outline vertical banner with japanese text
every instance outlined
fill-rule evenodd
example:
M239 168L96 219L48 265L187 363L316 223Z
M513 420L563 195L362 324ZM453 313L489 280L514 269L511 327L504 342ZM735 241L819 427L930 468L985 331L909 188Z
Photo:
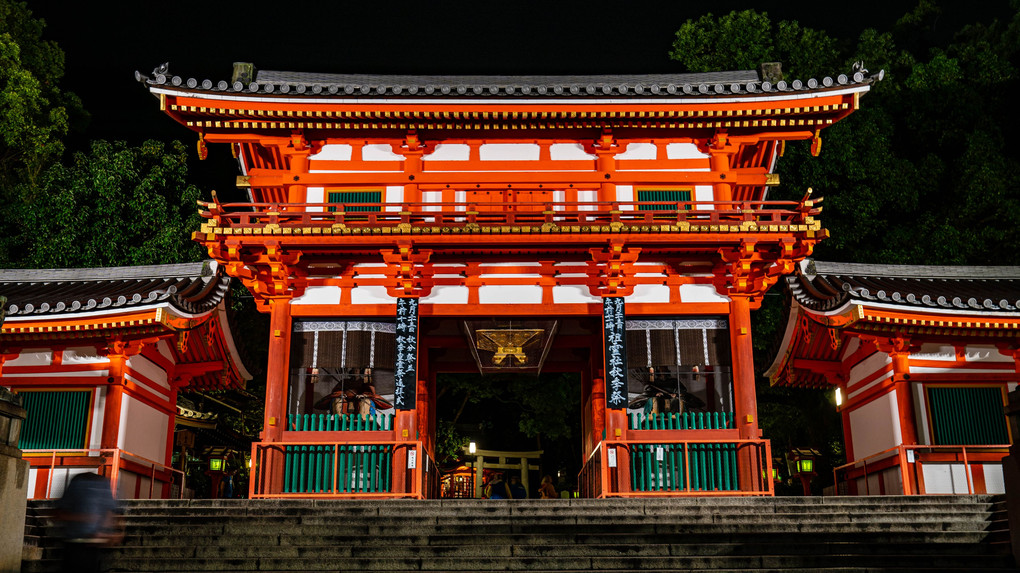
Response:
M399 410L405 410L414 409L416 405L418 326L418 298L398 298L395 334L396 348L394 374L394 407Z
M624 409L628 406L627 363L624 301L623 297L604 297L603 302L603 317L606 390L606 407L610 409Z

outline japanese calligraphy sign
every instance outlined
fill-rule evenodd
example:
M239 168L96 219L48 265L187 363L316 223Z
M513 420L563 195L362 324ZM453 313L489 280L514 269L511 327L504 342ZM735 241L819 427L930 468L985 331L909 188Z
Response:
M606 385L606 406L611 409L622 409L628 406L625 316L623 297L604 297L603 302L603 318Z
M405 410L414 409L416 405L418 326L418 298L398 298L395 334L396 350L396 356L394 370L394 407L399 410Z

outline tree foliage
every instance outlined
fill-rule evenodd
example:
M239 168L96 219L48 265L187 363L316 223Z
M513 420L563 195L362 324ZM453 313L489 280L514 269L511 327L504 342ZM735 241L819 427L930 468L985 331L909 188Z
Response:
M64 54L55 43L41 38L46 23L33 17L25 3L8 0L0 0L0 199L7 200L11 186L20 183L34 184L47 165L59 159L64 149L63 138L75 120L82 122L86 116L77 97L60 89L59 83L64 73Z
M670 56L684 65L688 70L705 72L734 69L757 69L763 62L781 62L790 66L786 71L806 76L825 75L838 60L837 41L819 31L802 27L797 21L783 21L774 24L765 13L747 10L728 14L717 18L710 13L682 25L677 32Z
M7 263L30 267L83 267L154 264L200 260L202 251L189 237L200 221L196 205L200 190L186 180L186 153L183 145L176 142L168 148L161 142L149 141L137 147L97 140L87 153L76 153L69 165L55 164L42 173L37 187L23 192L18 203L7 207L20 227L18 234L8 238Z
M678 31L670 56L690 72L754 68L766 61L782 61L787 79L829 76L848 72L851 63L861 61L874 72L882 68L887 74L861 101L861 108L848 118L822 132L821 157L811 157L806 142L790 143L777 167L783 186L772 190L775 199L798 199L809 186L825 198L822 222L832 236L817 247L815 255L824 260L901 264L1020 264L1020 154L1013 134L1019 126L1012 99L1017 90L1020 43L1020 2L1013 0L1010 20L962 26L949 42L934 32L941 21L939 5L931 0L922 0L889 31L864 30L859 37L838 39L792 22L772 22L766 14L750 10L688 21ZM758 386L760 420L765 432L779 447L808 446L822 450L831 464L840 461L839 424L833 407L822 394L773 388L761 379ZM760 368L772 362L774 343L785 324L781 296L772 292L754 318L756 361Z
M940 11L935 3L924 0L889 32L866 29L855 42L837 39L794 22L773 23L766 14L748 10L715 18L710 15L685 23L678 32L671 56L690 72L754 67L765 61L781 60L788 79L847 73L851 62L862 61L872 70L884 69L887 77L862 99L861 108L841 123L824 131L821 157L811 158L806 143L790 144L777 169L783 182L774 198L798 198L808 186L825 198L823 223L833 235L816 249L820 258L844 261L909 264L1016 264L1020 259L1020 194L1016 183L1020 168L1016 144L1010 136L1019 123L1010 100L1017 87L1020 13L1015 2L1011 22L965 25L948 45L936 45L937 38L930 31Z

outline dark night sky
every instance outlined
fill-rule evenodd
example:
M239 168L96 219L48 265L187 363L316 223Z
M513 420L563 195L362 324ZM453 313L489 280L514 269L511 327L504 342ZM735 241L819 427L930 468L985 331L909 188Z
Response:
M139 140L149 137L192 137L159 113L154 101L132 77L135 69L146 73L167 60L172 73L188 78L229 79L232 61L249 61L264 69L354 73L639 73L678 70L667 57L675 31L686 20L710 10L717 14L749 7L767 10L773 19L796 18L803 24L854 38L864 27L888 28L911 3L862 1L852 8L819 9L819 2L688 2L621 1L614 4L571 0L539 2L434 1L406 2L364 0L357 2L239 2L181 0L173 2L100 2L29 2L34 13L48 21L46 37L57 41L67 55L65 87L81 96L93 118L87 136Z
M144 73L169 60L171 73L187 78L229 80L233 61L248 61L263 69L342 73L531 74L584 73L643 73L681 71L667 56L676 30L685 21L711 11L717 15L746 7L768 12L772 20L795 19L805 26L822 29L835 36L855 40L862 28L888 29L916 3L912 1L861 0L851 5L803 0L757 2L725 0L711 2L630 0L611 2L570 0L525 1L437 0L412 2L371 0L318 2L304 0L276 1L177 0L172 2L57 2L29 1L30 10L47 21L46 37L56 41L66 53L65 89L78 93L91 117L87 132L70 140L72 150L93 138L123 139L136 144L148 138L181 139L191 146L196 137L158 111L157 103L133 77L135 69ZM231 188L234 174L225 146L210 146L210 161L192 164L192 175L204 190ZM945 32L972 18L973 4L957 0L943 2ZM981 13L1008 10L1007 1L982 3Z

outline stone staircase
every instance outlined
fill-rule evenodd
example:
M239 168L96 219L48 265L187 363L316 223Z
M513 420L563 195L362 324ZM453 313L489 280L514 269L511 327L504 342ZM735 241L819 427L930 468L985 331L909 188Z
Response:
M549 571L884 571L1014 571L1002 496L884 496L880 497L772 498L686 498L630 500L448 500L410 501L255 500L124 501L125 544L109 551L108 567L112 571ZM37 559L23 563L23 572L57 571L57 549L45 534L49 503L30 502L27 532L41 546Z

